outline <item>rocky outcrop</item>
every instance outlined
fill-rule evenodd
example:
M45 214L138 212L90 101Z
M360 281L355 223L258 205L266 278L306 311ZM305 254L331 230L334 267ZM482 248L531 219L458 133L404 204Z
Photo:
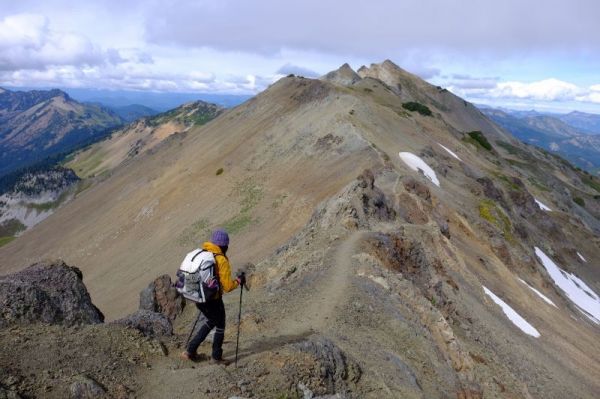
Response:
M172 285L171 279L169 275L162 275L149 284L140 294L140 304L139 309L163 314L170 320L175 320L181 313L185 306L185 300Z
M366 170L356 178L358 179L349 185L336 197L322 204L314 213L309 224L312 225L318 225L320 229L325 229L335 225L341 225L349 229L367 228L371 223L379 221L393 221L396 217L396 212L391 202L382 190L375 185L375 178L371 170Z
M534 197L530 194L523 182L519 178L513 177L510 180L512 188L509 192L509 196L518 214L524 218L528 218L534 215L539 211L539 207L536 205Z
M17 273L0 277L0 301L3 310L0 314L0 327L16 323L28 323L37 322L70 326L74 325L99 323L103 322L104 317L100 310L93 305L89 294L82 280L82 273L78 268L68 266L62 261L37 263Z
M501 190L497 188L492 180L488 177L483 177L476 180L483 187L483 191L485 196L490 199L498 202L502 204L506 209L506 202L503 194Z
M139 309L135 312L121 319L114 321L112 324L122 325L136 329L146 336L152 337L163 336L169 336L173 334L173 330L172 321L176 319L183 311L185 304L185 300L172 285L170 276L165 274L157 278L148 285L145 289L140 292L140 302Z
M173 335L173 328L169 319L163 314L146 310L139 310L123 318L115 321L112 324L122 325L139 330L144 335L152 337L169 335Z
M359 381L362 373L360 368L357 363L350 359L329 339L322 337L317 337L312 339L300 342L292 346L300 351L308 354L314 357L320 364L321 376L327 386L328 393L345 392L347 383L351 382L355 383Z

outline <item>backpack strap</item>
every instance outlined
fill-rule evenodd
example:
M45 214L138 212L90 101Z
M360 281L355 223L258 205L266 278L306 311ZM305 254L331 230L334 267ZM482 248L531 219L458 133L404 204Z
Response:
M204 249L200 249L200 251L192 257L191 262L193 262L197 256L203 252L205 252L205 250Z

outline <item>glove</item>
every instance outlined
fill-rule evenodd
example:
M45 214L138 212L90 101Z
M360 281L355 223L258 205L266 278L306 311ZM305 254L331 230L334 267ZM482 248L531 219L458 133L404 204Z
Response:
M241 287L245 286L246 282L246 277L244 271L237 276L236 280Z

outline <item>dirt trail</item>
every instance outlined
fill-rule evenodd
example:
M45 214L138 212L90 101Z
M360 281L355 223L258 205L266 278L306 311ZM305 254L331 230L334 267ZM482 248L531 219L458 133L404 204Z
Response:
M360 241L367 233L363 231L358 231L351 234L329 250L324 257L324 264L329 265L313 287L308 295L297 297L295 302L284 301L287 309L291 305L284 317L273 317L269 333L253 339L251 335L241 336L239 360L243 363L246 358L296 342L302 341L315 332L324 332L333 327L333 320L338 307L349 299L349 290L352 274L352 258ZM204 362L196 363L183 362L177 358L178 352L176 351L164 359L151 370L138 376L143 382L140 393L142 397L157 397L186 395L203 393L202 381L215 373L232 381L243 377L243 368L237 369L230 367L224 368L216 367ZM224 348L224 357L233 358L234 342L226 341ZM228 328L236 328L232 325Z
M329 328L330 322L334 316L338 305L347 299L352 271L352 257L355 253L357 245L367 232L357 231L352 233L341 242L331 251L335 251L331 255L325 254L324 259L331 262L329 267L309 296L302 301L298 311L289 314L293 317L282 319L276 329L279 335L292 336L313 331L323 332Z

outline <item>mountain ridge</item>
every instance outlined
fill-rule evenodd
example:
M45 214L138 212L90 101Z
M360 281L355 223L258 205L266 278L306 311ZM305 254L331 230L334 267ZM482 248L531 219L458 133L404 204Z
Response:
M163 141L159 146L113 168L108 177L22 236L0 249L2 273L15 271L43 257L63 257L68 264L78 266L94 303L112 321L136 310L139 293L154 276L175 272L183 254L200 244L215 226L225 227L231 234L230 259L233 265L247 265L252 289L245 296L241 341L243 373L234 376L248 379L247 390L268 397L297 394L301 382L320 394L342 394L348 397L470 398L493 397L591 397L598 389L598 326L591 308L600 289L600 272L594 262L600 258L600 205L592 185L599 182L549 152L521 143L463 99L405 73L389 61L361 69L361 80L319 80L288 76L255 97L202 125ZM139 371L138 394L154 398L178 391L183 381L212 398L242 394L220 378L222 369L200 363L191 368L175 359L176 353L159 359L147 357L150 367ZM176 342L165 340L171 350L180 345L195 314L189 311L175 323ZM333 362L331 384L320 379L322 349ZM261 380L292 382L281 390L262 391ZM540 334L530 336L511 316L515 312ZM218 381L214 393L199 390L206 381ZM237 306L237 294L224 297L227 308ZM551 307L520 279L556 304ZM226 355L233 355L233 345L226 344ZM228 337L234 342L233 329L227 328ZM103 333L85 329L101 339ZM229 313L229 326L237 314Z
M122 120L110 110L98 106L81 104L73 100L63 91L56 89L47 91L15 92L4 90L0 95L0 157L1 161L0 176L38 162L42 159L70 151L103 137L107 132L121 124Z

